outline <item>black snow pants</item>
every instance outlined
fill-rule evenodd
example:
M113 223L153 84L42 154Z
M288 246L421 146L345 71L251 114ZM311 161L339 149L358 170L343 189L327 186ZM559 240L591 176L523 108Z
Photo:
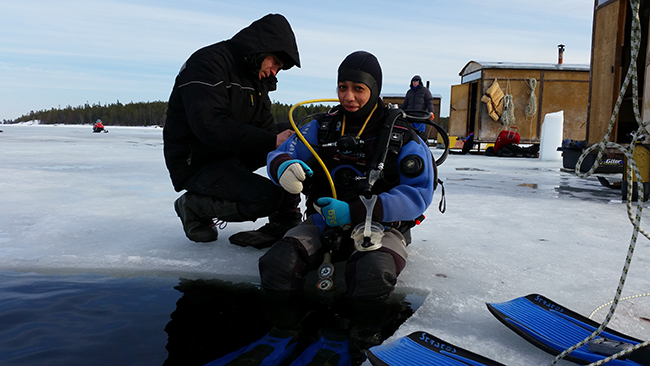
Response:
M248 220L255 220L262 217L266 217L274 213L295 210L300 202L300 196L288 193L264 176L255 173L255 169L248 166L238 158L216 161L207 165L184 183L183 188L190 192L236 202L239 213L242 217Z

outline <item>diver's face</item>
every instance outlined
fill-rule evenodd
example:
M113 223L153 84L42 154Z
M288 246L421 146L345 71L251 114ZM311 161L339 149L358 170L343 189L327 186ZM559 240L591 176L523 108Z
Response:
M357 111L363 107L368 101L371 95L371 90L366 84L349 81L339 81L337 89L338 97L341 104L345 109L347 111L352 113Z

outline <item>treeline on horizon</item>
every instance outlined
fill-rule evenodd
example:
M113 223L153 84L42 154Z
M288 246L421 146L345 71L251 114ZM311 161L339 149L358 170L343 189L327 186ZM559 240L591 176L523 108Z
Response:
M104 125L109 126L113 125L120 126L164 126L166 117L167 103L162 101L129 103L123 105L118 99L117 103L103 105L86 103L85 105L76 107L68 106L64 108L53 108L49 110L33 111L16 119L2 122L9 124L32 121L38 121L42 124L94 124L96 120L100 119ZM292 115L296 123L305 116L329 110L331 107L320 104L316 105L298 106ZM293 105L275 102L271 105L271 112L276 122L282 122L289 121L289 111Z

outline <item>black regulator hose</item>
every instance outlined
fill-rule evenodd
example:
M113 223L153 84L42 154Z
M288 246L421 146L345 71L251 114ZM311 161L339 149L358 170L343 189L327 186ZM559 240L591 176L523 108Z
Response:
M441 136L445 147L443 154L439 158L435 160L436 166L439 166L445 162L450 152L450 142L448 134L446 130L441 126L430 119L430 112L422 110L405 110L406 117L411 120L411 122L415 121L429 125L435 128L440 136Z

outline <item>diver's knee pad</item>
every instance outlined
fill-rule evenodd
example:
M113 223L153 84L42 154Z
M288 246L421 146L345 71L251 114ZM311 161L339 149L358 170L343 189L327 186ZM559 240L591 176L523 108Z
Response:
M284 291L295 290L301 289L304 284L304 276L307 270L308 253L297 239L289 237L282 239L272 246L259 260L259 269L261 280L261 284L264 289Z
M381 250L377 250L372 252L356 253L346 266L346 272L347 296L352 299L357 300L375 300L386 299L392 291L395 285L398 274L394 258L391 254Z

